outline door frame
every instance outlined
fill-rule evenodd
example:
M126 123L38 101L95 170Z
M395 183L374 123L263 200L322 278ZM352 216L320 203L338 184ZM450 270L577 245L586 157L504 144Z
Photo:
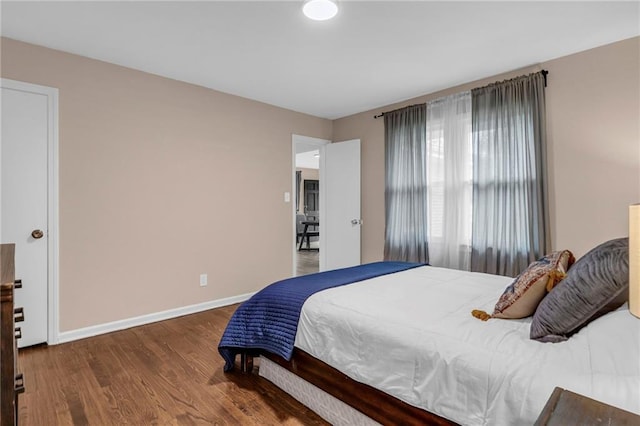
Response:
M296 171L296 148L300 146L309 146L319 150L323 146L333 142L330 140L294 134L292 134L292 178L291 182L292 194L295 194L296 183L295 179ZM295 197L291 197L291 220L293 232L293 237L292 241L293 253L292 276L296 276L297 268L297 259L296 236L297 232L296 227L296 214ZM324 256L322 248L319 253L321 263ZM320 246L322 246L322 232L320 232L319 240L320 242ZM320 209L322 209L322 203L320 197ZM322 161L320 161L320 168L322 168Z
M0 78L0 84L2 88L38 94L47 97L48 111L47 162L48 162L47 179L47 235L48 239L47 254L47 304L48 308L47 319L47 344L57 344L59 332L59 241L58 237L59 221L59 171L58 128L58 98L59 92L56 88L18 81L5 78Z

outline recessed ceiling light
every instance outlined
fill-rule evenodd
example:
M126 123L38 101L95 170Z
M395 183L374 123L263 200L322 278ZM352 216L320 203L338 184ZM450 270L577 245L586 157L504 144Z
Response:
M309 18L315 20L322 21L327 20L333 18L337 14L338 10L337 2L334 0L307 0L303 6L303 13Z

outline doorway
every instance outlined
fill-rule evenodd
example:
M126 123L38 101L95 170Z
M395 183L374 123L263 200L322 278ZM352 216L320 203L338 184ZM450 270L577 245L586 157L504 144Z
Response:
M319 171L318 177L319 185L319 233L319 271L334 269L358 265L361 261L361 227L363 222L360 216L360 184L361 180L360 167L360 140L356 139L334 143L326 140L296 135L292 135L292 188L301 192L301 188L296 171L297 154L318 149ZM292 203L291 213L294 241L297 239L297 216L301 210L295 206L299 203ZM293 275L297 276L298 249L293 245Z
M2 79L2 133L0 151L0 180L1 184L0 199L0 243L16 243L15 260L16 279L22 279L22 288L15 292L16 305L24 308L25 318L21 325L22 337L18 342L19 348L40 343L57 343L58 323L58 308L57 273L58 269L57 216L58 189L57 176L58 89L6 79Z
M319 222L320 198L320 187L321 183L319 173L320 164L319 160L320 148L331 141L297 135L293 135L292 140L293 160L293 187L296 192L296 197L293 204L293 223L295 239L293 246L293 276L299 276L319 271L320 245L320 238L321 226L307 226L308 233L301 247L301 240L304 226L303 222L310 221Z

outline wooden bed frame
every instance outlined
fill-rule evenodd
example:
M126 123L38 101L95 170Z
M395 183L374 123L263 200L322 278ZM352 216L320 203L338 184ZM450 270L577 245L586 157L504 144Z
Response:
M260 352L259 355L265 357L317 387L342 401L376 421L382 424L427 425L454 425L457 424L436 415L413 406L368 385L355 381L339 371L298 348L294 348L293 356L289 362L279 356L265 352ZM258 354L241 353L241 371L250 373L253 369L253 356Z

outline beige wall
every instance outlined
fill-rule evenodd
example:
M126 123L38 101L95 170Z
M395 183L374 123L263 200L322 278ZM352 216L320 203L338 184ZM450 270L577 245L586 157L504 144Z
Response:
M2 38L1 77L59 88L60 330L66 331L256 291L270 281L290 276L293 262L291 204L283 203L283 193L291 190L291 134L331 138L332 122L107 63ZM199 285L200 273L209 273L209 285L201 289Z
M55 87L60 90L60 329L65 331L247 293L261 288L264 284L291 274L292 258L291 205L283 202L283 192L291 190L291 134L297 134L335 140L362 139L362 262L381 260L384 241L384 121L372 119L374 114L544 68L550 71L547 98L553 248L569 248L579 255L601 240L626 234L626 206L640 200L640 37L621 42L337 120L333 122L118 66L2 38L2 77ZM199 273L209 273L209 286L200 289L198 282ZM254 246L269 240L268 250Z
M544 64L549 71L547 110L550 151L552 234L555 247L572 249L578 256L598 243L614 237L628 236L628 205L640 202L640 37L554 60Z
M384 119L373 119L374 114L417 103L542 69L549 70L548 85L546 89L548 149L551 207L552 245L554 249L570 249L579 257L594 245L607 239L627 235L627 209L629 204L640 202L640 38L634 38L526 68L344 118L334 121L333 140L362 139L362 214L364 222L362 233L362 262L382 260L384 243Z

